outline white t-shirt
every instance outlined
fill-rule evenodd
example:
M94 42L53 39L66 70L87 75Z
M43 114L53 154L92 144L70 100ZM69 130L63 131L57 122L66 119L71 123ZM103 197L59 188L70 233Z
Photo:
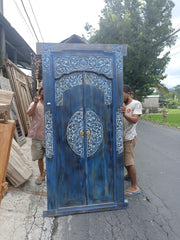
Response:
M135 124L128 121L124 118L124 141L129 141L135 138L136 135L137 137L136 128L137 123ZM132 102L127 105L126 106L126 110L125 114L129 116L131 116L135 114L137 115L141 115L142 113L142 104L138 101L133 99Z

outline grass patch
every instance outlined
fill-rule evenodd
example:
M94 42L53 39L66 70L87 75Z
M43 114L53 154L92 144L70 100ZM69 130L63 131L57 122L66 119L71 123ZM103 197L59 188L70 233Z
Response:
M165 122L163 121L163 117L162 113L152 113L148 114L147 118L144 113L142 116L142 120L143 119L149 120L156 123L165 125L170 126L176 127L180 128L180 109L166 109L168 110L167 115L167 121Z

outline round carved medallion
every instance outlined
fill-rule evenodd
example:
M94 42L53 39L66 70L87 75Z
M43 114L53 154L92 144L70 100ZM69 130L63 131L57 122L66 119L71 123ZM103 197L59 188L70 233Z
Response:
M99 148L103 140L103 125L98 115L93 111L89 109L86 110L84 122L83 119L83 109L81 108L76 112L74 113L69 122L67 128L67 140L69 145L73 152L74 152L78 155L83 158L84 156L84 150L85 146L84 145L85 140L85 136L86 134L87 144L87 157L89 157L96 153L96 152ZM84 128L84 124L85 122L86 126ZM85 128L85 133L84 131Z

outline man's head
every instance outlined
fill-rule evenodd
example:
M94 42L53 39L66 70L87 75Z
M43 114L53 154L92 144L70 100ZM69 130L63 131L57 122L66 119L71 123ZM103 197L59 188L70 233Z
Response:
M125 84L123 87L123 100L126 105L131 98L130 94L131 96L131 90L130 86Z

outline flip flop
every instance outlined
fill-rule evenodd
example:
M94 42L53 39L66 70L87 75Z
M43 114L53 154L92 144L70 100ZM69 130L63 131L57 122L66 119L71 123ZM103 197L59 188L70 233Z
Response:
M36 185L41 185L44 180L45 180L45 176L43 177L39 176L36 180L36 182L35 180Z
M131 191L126 191L127 193L123 195L126 196L131 196L136 195L141 193L141 190L139 190L135 192Z

